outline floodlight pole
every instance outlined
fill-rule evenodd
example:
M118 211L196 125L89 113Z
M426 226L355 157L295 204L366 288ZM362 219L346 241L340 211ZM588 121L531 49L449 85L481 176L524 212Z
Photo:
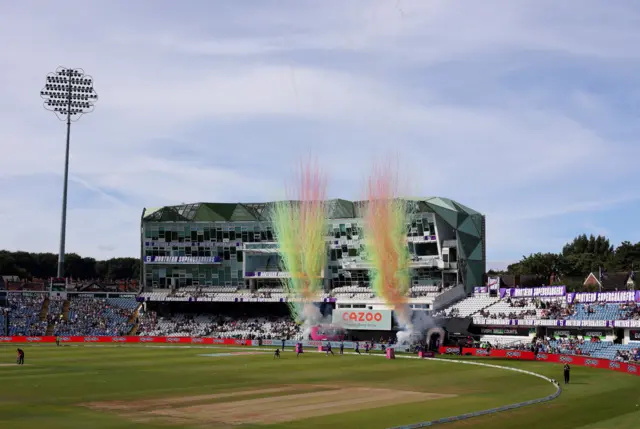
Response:
M65 160L64 171L62 205L61 226L59 251L57 271L57 278L64 278L64 261L65 255L66 233L67 198L68 192L68 176L69 164L70 142L71 120L71 92L72 86L69 82L68 98L67 99L67 120Z
M71 122L77 120L84 114L92 112L98 97L93 88L93 79L84 73L83 69L72 69L59 66L55 73L47 75L46 84L40 94L44 101L45 110L53 111L60 120L66 119L66 136L65 159L63 183L62 208L59 253L58 257L57 278L64 278L64 270L67 210L70 143Z

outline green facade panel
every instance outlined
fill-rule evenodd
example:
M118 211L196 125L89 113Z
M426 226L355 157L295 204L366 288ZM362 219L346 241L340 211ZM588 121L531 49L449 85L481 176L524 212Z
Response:
M458 229L460 231L473 236L478 237L480 236L480 233L476 227L476 226L473 221L472 218L468 217L463 221L459 224Z
M225 219L218 213L213 210L206 204L201 204L197 211L195 216L194 221L200 221L209 222L224 221Z
M458 225L462 225L468 218L469 220L469 215L465 212L458 211Z
M471 260L467 262L466 272L466 276L465 280L467 287L475 285L482 285L483 283L484 265L483 261Z
M231 220L232 215L236 207L237 203L205 203L209 208L220 215L225 221Z
M469 261L470 260L482 261L483 257L482 247L482 243L480 241L478 244L468 257Z
M454 211L436 205L432 207L433 211L443 219L450 226L457 229L458 221L458 213Z
M152 221L162 218L166 219L175 218L177 222L181 217L183 221L265 221L269 220L269 212L274 203L269 202L265 203L206 203L188 204L145 209L143 220ZM478 213L454 201L438 197L430 197L422 199L412 198L408 199L413 213L428 212L434 212L444 217L449 224L455 228L466 219L468 215ZM328 214L329 218L341 219L361 217L366 209L366 201L350 201L342 199L327 200ZM462 206L465 210L459 210Z
M456 212L458 211L454 204L449 200L444 199L439 197L435 197L428 200L427 199L427 203L433 206L438 206L448 210Z
M435 213L438 228L446 226L455 231L440 237L441 241L457 238L458 256L467 287L481 285L485 269L484 239L482 227L485 217L478 212L464 205L450 199L438 197L424 197L422 198L407 198L409 211L413 214L426 213ZM242 222L269 221L274 202L262 203L196 203L145 209L141 222ZM365 216L367 201L350 201L342 199L327 200L327 215L329 219L360 219ZM224 279L220 278L221 285Z
M327 201L327 205L328 217L334 219L352 218L356 217L354 209L354 203L350 201L341 199L335 199Z
M460 231L458 231L459 245L459 251L462 250L464 258L468 260L473 251L478 245L480 242L480 238L470 235Z
M471 218L475 225L479 234L483 233L482 232L482 228L483 216L479 214L477 215L473 215Z
M229 220L234 221L256 221L258 220L253 213L248 210L243 204L237 204Z
M174 208L170 207L165 207L160 211L155 213L159 216L159 221L165 222L169 221L170 222L184 221L187 219L178 213Z
M459 211L464 212L470 215L480 215L482 214L478 212L456 201L453 201L454 204L458 207Z

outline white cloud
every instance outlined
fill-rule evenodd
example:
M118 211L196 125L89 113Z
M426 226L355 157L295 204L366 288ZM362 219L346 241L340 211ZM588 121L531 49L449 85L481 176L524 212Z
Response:
M0 180L10 184L1 187L0 222L13 226L0 233L0 244L12 249L57 251L60 179L63 162L64 125L42 110L38 94L46 74L58 65L81 66L94 76L100 100L94 113L72 126L72 178L68 249L96 257L138 254L138 223L142 207L196 201L267 200L279 194L292 162L312 152L331 174L331 196L358 198L362 193L362 179L374 158L397 156L414 182L410 187L414 194L450 196L489 215L489 259L502 262L536 250L553 250L574 233L574 226L596 224L616 236L624 233L620 227L583 219L559 228L550 220L636 201L632 178L639 145L619 135L634 135L633 123L619 120L640 97L634 90L610 92L612 84L637 87L638 51L637 11L621 2L614 5L494 0L483 2L401 0L348 2L287 2L251 7L204 2L187 5L113 2L91 5L77 1L54 5L32 1L0 5L0 38L7 41L0 63L3 96L0 100Z

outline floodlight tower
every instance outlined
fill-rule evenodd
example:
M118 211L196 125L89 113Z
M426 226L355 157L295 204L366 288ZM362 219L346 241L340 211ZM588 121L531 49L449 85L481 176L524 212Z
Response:
M66 120L67 129L62 204L62 212L59 255L58 259L57 278L64 278L64 267L66 227L67 197L71 122L79 120L82 115L92 112L94 108L94 103L99 99L93 88L93 78L85 74L83 69L72 69L64 67L58 67L56 71L47 75L45 87L41 91L41 96L44 100L44 108L55 113L58 118L62 121Z

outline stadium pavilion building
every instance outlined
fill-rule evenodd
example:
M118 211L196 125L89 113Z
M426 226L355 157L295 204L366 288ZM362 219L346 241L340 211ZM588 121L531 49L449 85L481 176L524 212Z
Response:
M142 281L146 290L176 288L187 286L254 290L278 285L279 281L289 275L281 270L281 263L269 215L273 203L197 203L143 210L141 222ZM411 256L412 286L465 284L468 293L473 286L482 285L486 266L485 216L453 200L438 197L407 199L411 222L407 227L407 243ZM362 233L364 208L366 203L337 199L328 201L327 243L328 263L322 274L326 290L344 286L368 286L368 263L363 257L364 243Z

